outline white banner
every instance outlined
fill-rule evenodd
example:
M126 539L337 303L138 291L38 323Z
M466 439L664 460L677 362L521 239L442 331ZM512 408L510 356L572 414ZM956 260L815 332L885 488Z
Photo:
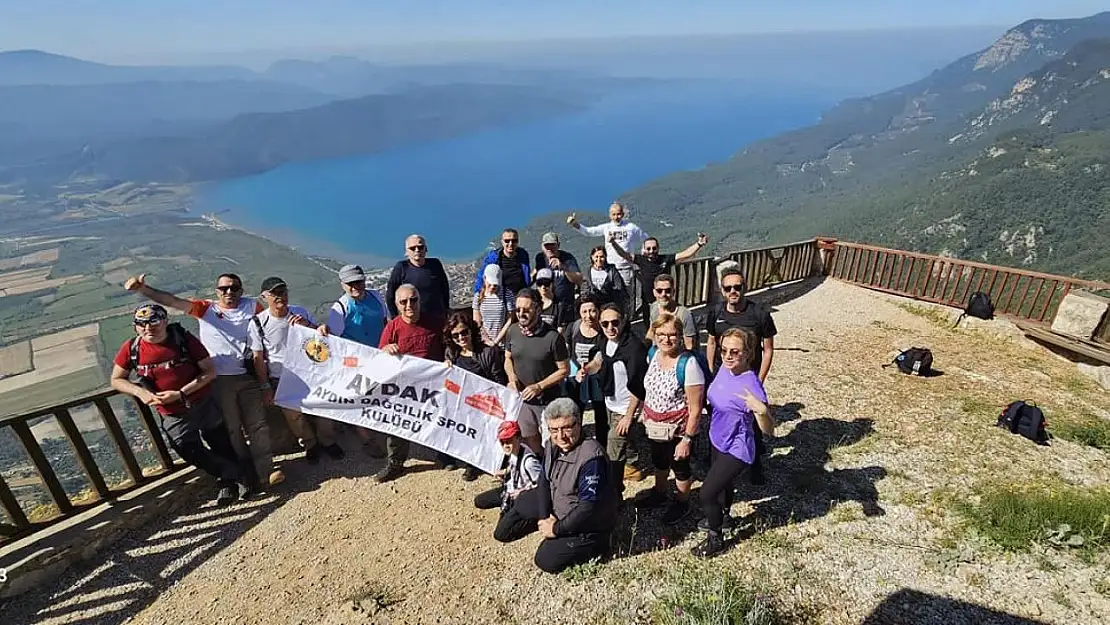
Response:
M433 361L407 356L392 356L380 350L333 336L324 337L309 328L290 325L284 356L284 368L275 396L275 403L281 406L394 435L445 453L490 473L500 468L504 456L496 437L498 426L504 420L516 420L522 403L519 393L471 373Z

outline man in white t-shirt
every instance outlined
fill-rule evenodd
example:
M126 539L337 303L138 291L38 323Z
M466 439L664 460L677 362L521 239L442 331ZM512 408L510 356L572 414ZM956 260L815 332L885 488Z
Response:
M262 490L285 481L284 472L274 469L269 433L262 394L263 390L256 378L247 372L247 363L253 361L246 341L252 317L263 309L255 299L244 297L241 278L230 272L217 277L216 300L188 299L151 287L145 283L145 274L129 278L124 287L164 306L174 308L198 319L200 340L209 353L216 370L216 378L212 383L213 394L227 425L232 445L240 459L253 465L255 485Z
M261 295L269 307L254 316L247 341L253 354L256 376L263 387L263 399L265 406L273 405L274 393L283 371L284 354L290 325L300 325L314 329L317 325L310 312L302 307L289 304L289 291L286 282L278 277L270 277L262 282ZM299 438L306 451L306 460L311 464L317 464L322 450L335 460L344 457L343 449L336 444L334 423L331 419L308 416L295 409L281 407L286 421L294 435Z
M627 220L625 207L620 202L613 202L609 208L610 221L596 226L584 226L578 222L576 214L572 213L567 219L567 224L585 236L604 237L608 262L614 265L620 273L629 291L632 295L630 304L633 310L639 310L639 291L633 279L635 264L619 253L613 243L619 244L625 250L638 250L649 237L639 226Z

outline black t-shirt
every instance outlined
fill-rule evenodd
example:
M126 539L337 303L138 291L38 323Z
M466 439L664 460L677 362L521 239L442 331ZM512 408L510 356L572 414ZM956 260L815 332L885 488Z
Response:
M573 314L573 305L575 298L575 284L565 277L565 271L576 272L581 271L575 257L564 250L559 250L556 254L560 261L561 271L555 275L553 284L555 298L569 313ZM545 253L541 251L535 257L535 270L550 267Z
M583 366L589 362L589 355L594 349L603 346L605 338L604 334L599 331L594 337L586 337L581 331L581 321L576 321L568 327L566 339L568 343L568 350L573 356L579 367Z
M567 345L564 337L553 328L541 322L532 336L525 336L521 330L519 324L513 324L507 332L506 349L512 356L513 367L517 378L524 387L538 382L553 374L557 369L556 363L569 360ZM560 396L560 387L557 385L546 389L540 397L529 402L533 404L547 404Z
M524 273L524 264L520 258L521 254L519 252L513 257L506 256L503 250L498 252L498 264L502 271L502 286L503 292L517 293L527 286Z
M551 327L557 329L563 325L563 320L564 308L560 302L553 300L551 304L541 310L540 315L541 320L546 323Z
M488 380L503 384L505 382L503 368L503 355L499 347L492 346L486 346L481 352L470 356L457 355L453 361L454 366L466 371L480 376Z
M758 373L762 359L762 343L764 339L773 337L778 333L769 309L745 298L742 309L739 313L734 313L727 310L727 304L723 303L711 309L706 321L706 328L709 335L719 337L727 330L734 327L747 329L755 334L758 346L753 360L752 369ZM717 363L721 362L718 349Z
M638 267L642 290L642 301L649 304L655 301L654 290L654 281L656 277L665 273L670 273L676 262L676 254L661 254L653 261L644 255L637 254L633 256L634 264Z

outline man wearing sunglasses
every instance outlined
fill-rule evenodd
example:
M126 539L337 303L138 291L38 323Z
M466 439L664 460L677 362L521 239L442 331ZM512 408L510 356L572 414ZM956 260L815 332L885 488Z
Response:
M697 326L691 312L684 306L678 305L674 298L675 278L669 274L661 274L656 277L651 291L656 299L651 305L648 318L648 329L646 335L646 340L649 345L654 341L654 330L652 326L662 312L668 312L674 314L682 323L684 344L687 351L694 351L697 346Z
M561 386L569 372L569 354L566 342L562 335L541 320L541 296L531 289L525 289L516 295L515 308L517 322L510 327L507 333L505 356L505 368L509 383L508 388L519 391L524 402L518 419L524 439L532 449L542 449L541 420L544 407L560 396Z
M753 357L752 370L757 372L761 382L765 382L774 357L774 340L777 330L769 310L746 297L746 279L738 267L727 267L721 273L720 281L721 291L725 301L710 310L706 323L708 337L706 354L711 370L715 372L720 363L718 344L719 338L727 330L734 327L747 329L754 334L761 349L756 351Z
M177 309L198 319L200 340L211 356L217 376L212 383L212 391L228 428L232 444L240 459L252 462L258 487L262 489L279 484L285 480L284 472L274 469L262 388L255 377L248 373L247 366L253 364L253 356L248 347L248 330L253 316L262 311L262 306L255 299L244 297L242 281L237 274L225 273L216 278L216 300L188 299L151 287L145 283L145 274L127 279L124 287L164 306Z
M134 310L133 319L136 336L122 345L115 357L110 385L120 392L132 395L155 409L160 417L161 427L171 446L185 461L217 478L219 488L217 504L228 505L248 493L246 465L237 458L219 409L210 396L210 383L216 376L215 368L208 352L198 339L179 325L169 323L166 308L156 304L145 304ZM129 380L132 370L138 374L138 384Z
M532 270L527 251L519 246L519 234L517 230L508 227L501 233L501 248L490 251L479 265L474 290L475 295L480 293L484 285L484 277L485 268L490 265L498 265L501 270L501 296L506 300L512 303L516 293L531 285L531 274Z
M635 265L639 274L640 288L642 295L639 311L643 318L648 318L651 312L650 306L657 298L654 289L655 280L659 275L670 274L675 264L692 258L708 244L708 236L700 232L695 242L677 254L661 254L659 240L654 237L648 237L643 244L642 253L634 254L615 240L611 246L622 259Z
M553 232L546 232L541 239L542 251L535 255L535 270L537 274L544 269L549 269L553 277L553 291L555 299L561 310L561 318L566 325L576 318L575 301L575 289L583 280L583 274L574 255L562 249L559 236Z
M379 348L391 355L397 356L406 355L442 363L445 357L445 347L443 341L444 318L421 314L420 294L414 285L402 284L396 289L395 302L400 314L388 323L382 333ZM387 465L373 478L381 484L396 479L403 474L410 447L409 441L403 438L386 435ZM446 468L454 464L453 459L441 453L437 455L440 463Z
M264 405L273 406L274 393L284 368L284 354L290 325L299 325L314 329L317 325L310 312L303 307L289 304L289 288L281 277L268 277L261 284L261 295L267 304L267 309L256 315L253 320L248 342L253 353L255 374L263 388ZM344 452L335 442L334 422L330 419L307 416L298 410L287 408L281 408L287 424L306 450L306 459L311 465L318 462L322 450L335 460L344 457Z
M413 284L420 294L422 313L430 315L445 317L449 311L451 298L449 280L441 260L427 257L427 243L423 236L414 233L405 240L405 251L406 259L396 263L388 280L385 299L392 316L396 317L399 313L394 302L397 288L402 284Z

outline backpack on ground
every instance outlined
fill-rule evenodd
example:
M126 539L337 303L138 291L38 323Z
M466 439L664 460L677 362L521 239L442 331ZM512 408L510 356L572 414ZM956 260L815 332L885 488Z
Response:
M1030 402L1018 400L1008 405L999 416L996 426L1005 428L1014 434L1018 434L1040 445L1048 445L1049 436L1046 430L1047 423L1042 410Z
M932 374L933 356L929 348L912 347L897 355L892 362L884 366L896 365L901 373L909 375L927 376Z
M995 309L988 293L979 291L972 294L964 311L958 318L955 325L957 326L965 317L970 316L986 320L990 320L994 318L994 313Z
M680 387L685 388L686 367L689 358L694 358L701 369L707 386L712 379L712 375L706 357L700 352L687 350L679 354L675 370L677 379ZM658 347L652 345L648 351L648 358L649 362L653 359Z

